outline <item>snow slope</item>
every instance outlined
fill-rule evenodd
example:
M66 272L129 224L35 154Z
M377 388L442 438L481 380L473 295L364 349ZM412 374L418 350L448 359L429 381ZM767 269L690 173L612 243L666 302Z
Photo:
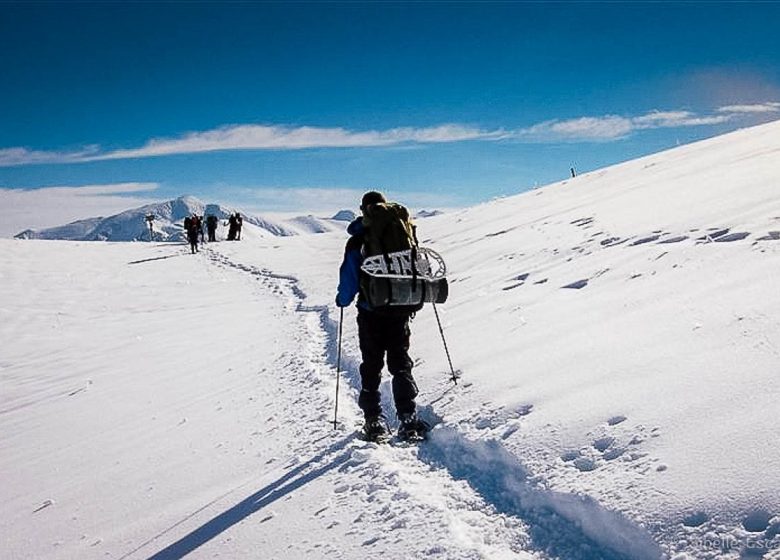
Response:
M411 323L421 415L436 425L429 441L418 447L374 446L356 440L359 355L353 309L344 309L339 425L332 427L340 312L332 304L346 233L267 238L253 232L240 242L211 244L193 256L182 245L1 240L0 334L5 343L0 351L1 558L16 558L392 558L731 559L780 557L780 450L775 442L780 356L780 200L777 195L780 123L771 123L602 170L538 190L453 213L417 220L420 240L447 256L451 299L437 308L461 382L453 386L433 310L425 308Z

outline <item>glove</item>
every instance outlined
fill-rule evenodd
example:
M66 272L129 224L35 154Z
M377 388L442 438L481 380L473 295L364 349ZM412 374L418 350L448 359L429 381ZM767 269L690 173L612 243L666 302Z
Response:
M336 306L342 308L342 307L346 307L351 303L349 302L345 303L341 301L340 296L338 293L335 298L335 300Z

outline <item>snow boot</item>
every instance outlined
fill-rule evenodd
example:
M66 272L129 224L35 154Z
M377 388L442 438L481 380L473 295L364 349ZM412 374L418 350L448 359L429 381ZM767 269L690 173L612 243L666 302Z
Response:
M363 436L366 441L380 443L385 442L389 440L389 431L385 419L381 416L374 416L366 417L363 429Z
M425 439L430 427L427 423L421 420L413 413L408 413L399 416L400 424L398 431L398 439L402 441L413 442L421 441Z

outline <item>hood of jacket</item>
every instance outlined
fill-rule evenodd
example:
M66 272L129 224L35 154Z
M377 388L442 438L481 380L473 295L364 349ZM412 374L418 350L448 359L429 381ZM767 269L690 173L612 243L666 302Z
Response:
M365 227L363 223L363 219L362 216L352 221L347 228L347 231L351 236L362 235L365 233Z

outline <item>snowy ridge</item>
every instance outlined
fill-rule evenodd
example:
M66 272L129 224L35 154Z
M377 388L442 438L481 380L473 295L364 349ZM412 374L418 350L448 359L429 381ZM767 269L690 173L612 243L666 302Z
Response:
M342 226L337 218L327 219L310 216L299 217L283 220L273 220L216 204L206 204L192 196L182 196L176 199L147 205L104 218L92 218L81 220L62 226L44 229L39 231L26 230L16 235L16 239L35 239L93 241L150 241L150 235L146 216L151 215L156 216L153 225L155 241L186 241L186 236L183 227L184 218L195 214L199 215L214 214L220 221L219 236L223 238L222 232L230 215L238 212L243 216L244 225L257 227L256 235L289 236L340 230Z

